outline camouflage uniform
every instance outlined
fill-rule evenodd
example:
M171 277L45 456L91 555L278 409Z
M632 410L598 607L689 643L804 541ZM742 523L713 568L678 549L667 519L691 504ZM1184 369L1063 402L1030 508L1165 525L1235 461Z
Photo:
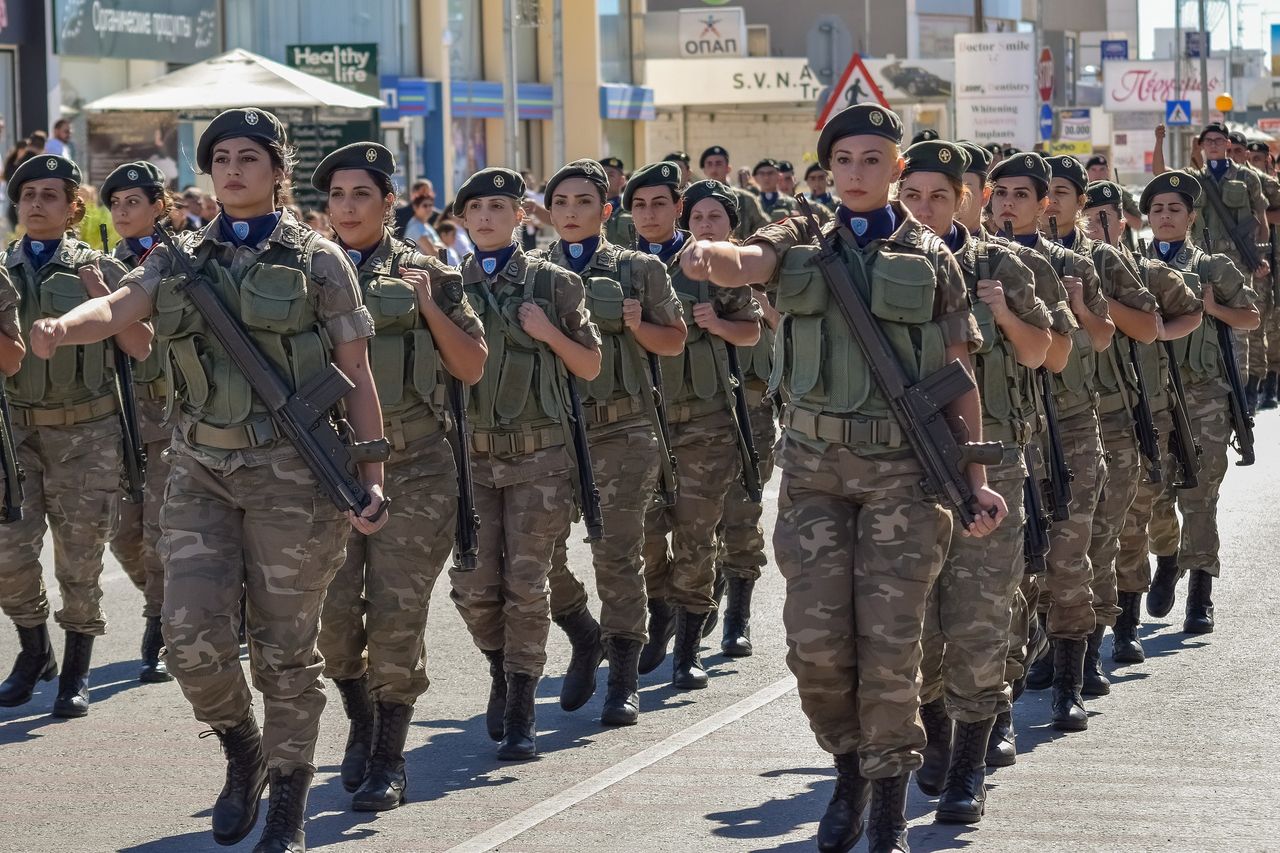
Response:
M321 680L323 661L316 648L324 591L340 566L349 527L287 440L278 437L262 404L178 285L185 280L170 248L161 245L124 280L152 296L157 337L170 353L165 374L178 399L171 468L160 520L162 531L158 549L166 573L162 616L169 666L199 720L224 733L237 726L251 713L251 696L239 658L238 626L242 591L247 601L246 628L254 686L264 695L263 748L269 770L314 772L314 747L325 696ZM329 348L374 334L350 261L339 247L317 236L285 210L272 233L258 245L237 245L225 238L221 216L182 240L205 284L212 287L243 323L275 368L299 386L331 361Z
M546 311L555 325L575 342L597 350L600 336L589 319L582 282L575 274L526 255L518 248L490 283L473 255L466 259L461 270L467 297L484 324L489 351L484 377L470 397L475 510L483 522L479 528L477 567L471 571L451 570L452 597L478 648L486 652L503 651L506 673L541 677L551 614L547 578L556 545L567 532L574 516L574 464L562 420L568 403L562 379L564 367L547 346L531 339L520 327L515 315L520 304L532 300Z
M788 665L797 677L800 702L821 747L832 754L859 753L862 777L874 780L901 776L919 767L926 736L919 717L921 637L928 591L940 571L951 532L951 516L921 488L921 467L902 441L856 344L833 304L823 277L809 264L815 251L794 219L766 227L750 241L769 245L778 257L777 273L765 287L776 290L778 309L783 315L777 350L782 360L772 382L788 395L778 462L783 472L774 542L775 557L787 584L783 615L788 641ZM860 249L849 229L831 223L848 264L872 262L871 301L909 377L920 377L943 367L945 346L966 344L975 349L982 338L970 312L962 273L941 242L894 202L895 232ZM893 305L914 305L911 311L895 310Z
M742 578L758 581L767 562L765 535L760 523L763 505L750 499L740 479L734 479L725 497L722 518L719 531L718 571L726 578ZM753 441L760 458L759 470L762 487L771 479L775 465L775 445L778 437L777 420L777 409L772 399L762 396L764 392L748 377L747 392ZM771 348L772 334L767 337ZM767 339L762 331L762 343Z
M323 609L318 643L328 678L346 681L369 674L368 691L376 701L412 705L427 689L425 631L432 588L452 549L457 510L457 467L443 428L446 415L444 373L432 335L420 310L416 289L399 275L406 268L425 270L430 274L432 298L449 320L475 338L483 337L483 328L463 295L459 273L395 240L388 231L380 244L359 267L363 299L378 332L370 342L370 366L382 404L384 433L393 449L385 468L385 489L397 500L384 527L370 537L352 529L348 535L345 561L329 586Z
M1258 223L1265 226L1267 202L1258 172L1247 165L1228 161L1228 166L1221 180L1216 180L1207 166L1185 170L1199 181L1202 191L1195 205L1197 215L1189 239L1209 254L1225 254L1245 277L1245 284L1253 289L1253 270L1248 269L1230 235L1230 231L1239 223L1251 217ZM1238 333L1237 358L1242 377L1248 374L1248 333ZM1215 187L1233 222L1223 223L1207 196ZM1250 231L1248 239L1256 242L1256 231ZM1209 232L1209 245L1205 245L1204 230Z
M605 522L604 537L591 545L600 602L602 637L619 637L643 642L647 639L645 582L641 554L644 542L644 522L660 473L659 439L648 413L653 388L645 353L622 323L622 299L633 298L640 302L642 321L670 327L683 316L662 263L653 257L602 241L582 273L589 312L602 337L602 371L597 379L581 386L591 448L593 471ZM569 532L566 528L556 546L549 578L552 617L561 617L586 607L586 590L568 567L566 544ZM561 243L553 243L545 258L555 265L568 266Z
M1248 332L1250 358L1248 366L1248 378L1265 379L1267 372L1276 368L1272 356L1280 351L1280 343L1273 330L1276 306L1275 293L1279 272L1273 268L1265 278L1255 278L1253 285L1257 298L1257 306L1261 315L1261 322L1257 328ZM1260 182L1262 195L1267 210L1280 209L1280 180L1250 166ZM1273 249L1270 253L1259 252L1270 265L1276 256ZM1274 226L1268 226L1269 237L1275 237Z
M741 242L746 240L760 228L768 224L770 220L765 214L756 195L749 190L731 186L730 188L738 201L739 220L732 233L732 238Z
M614 209L605 225L605 239L610 243L616 246L632 246L636 240L636 232L631 214L624 209L619 199L613 199Z
M770 220L776 222L798 213L799 208L795 198L780 192L773 193L771 198L762 192L756 191L753 193L766 217Z
M25 470L23 520L0 526L0 553L7 555L0 573L0 605L18 627L36 627L48 621L49 607L39 559L47 529L53 528L55 572L64 604L53 616L66 632L96 636L105 633L106 621L100 605L102 558L113 529L120 478L121 433L112 389L111 342L64 348L47 361L28 354L18 373L6 380L19 465ZM32 265L19 240L9 245L1 261L17 291L18 318L13 317L13 288L6 287L0 308L4 316L3 333L19 340L16 318L25 334L39 318L60 316L88 299L77 269L97 264L107 280L118 279L119 268L85 244L67 237L39 269Z

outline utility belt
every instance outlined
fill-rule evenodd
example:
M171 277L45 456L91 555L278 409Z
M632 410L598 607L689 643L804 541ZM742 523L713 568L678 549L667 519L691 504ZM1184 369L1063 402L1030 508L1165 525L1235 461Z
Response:
M256 448L272 443L280 437L269 415L249 422L227 427L218 427L199 421L180 427L188 444L230 451L242 450Z
M409 443L443 432L441 422L433 415L428 414L406 421L396 414L385 418L383 428L384 436L395 451L404 450Z
M755 408L759 406L763 403L768 391L768 383L758 379L746 379L744 390L747 403L750 408Z
M867 418L858 416L837 416L813 412L788 405L784 410L781 419L782 427L793 430L810 439L852 446L872 444L894 449L903 446L904 434L896 420Z
M1025 445L1038 433L1039 417L1034 415L1025 420L1021 419L1014 421L984 422L982 432L984 441L998 441L1007 445L1012 443L1021 446Z
M681 424L719 412L728 411L728 405L722 397L717 396L710 399L674 404L669 404L667 408L667 419L669 424Z
M1124 394L1120 392L1109 393L1098 398L1097 411L1100 417L1106 415L1121 411L1128 411L1129 407L1126 402Z
M588 427L604 426L616 423L624 419L634 416L647 415L646 406L636 398L628 395L619 397L606 402L599 402L588 399L582 401L583 409Z
M170 390L167 380L162 377L150 382L135 382L133 386L135 395L138 399L159 401L163 402L168 399Z
M30 427L55 426L70 426L99 420L117 411L117 404L114 395L106 395L83 403L53 407L27 407L13 404L11 408L12 421L15 426Z
M486 432L476 431L472 433L471 444L474 452L502 456L518 456L565 444L565 430L558 424L554 426L535 430L526 430L519 432Z

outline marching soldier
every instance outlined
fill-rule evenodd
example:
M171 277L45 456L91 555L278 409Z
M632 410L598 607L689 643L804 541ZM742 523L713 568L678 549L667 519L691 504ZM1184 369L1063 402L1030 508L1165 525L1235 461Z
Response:
M822 748L834 754L838 772L835 793L818 827L819 850L847 851L863 833L863 814L870 799L869 848L872 853L906 850L906 799L910 773L919 767L926 735L919 721L920 642L927 594L941 567L953 525L943 507L920 489L920 463L903 444L866 360L812 260L817 250L795 218L765 228L742 248L726 242L697 244L682 260L687 276L733 287L761 283L777 293L777 308L783 316L777 352L784 359L776 383L788 395L778 462L783 472L774 553L788 587L783 616L788 636L788 664L797 677L801 703ZM925 377L953 358L965 363L981 342L959 267L943 245L899 204L889 202L890 188L901 172L901 120L880 106L861 104L844 109L828 122L817 143L819 162L831 171L844 202L838 221L827 226L854 276L869 279L871 308L910 373ZM981 465L965 471L979 505L970 535L990 534L1007 514L1003 499L987 486ZM952 415L963 417L973 438L981 432L978 395L970 392L951 405Z
M552 620L568 634L574 651L561 688L561 707L572 712L586 703L595 691L597 668L603 656L609 660L609 683L600 721L606 725L633 725L639 720L638 668L640 651L646 640L647 596L641 555L645 537L645 518L661 476L669 480L668 449L661 439L662 425L655 404L649 353L672 357L682 352L686 330L683 313L662 262L650 255L614 245L601 235L601 223L611 218L603 166L591 160L577 160L561 168L546 184L547 204L559 238L541 257L576 273L584 282L587 307L601 335L602 368L598 378L582 386L596 484L606 522L604 537L591 545L601 612L599 623L588 610L585 588L568 568L566 529L557 543L549 577Z
M682 190L692 181L691 158L687 152L680 150L676 150L663 157L661 162L676 163L679 169L679 185L677 189Z
M355 384L344 403L356 439L375 439L381 431L381 415L365 352L374 326L362 305L353 267L343 251L300 224L281 204L291 170L285 130L274 114L252 108L225 110L210 123L197 143L196 164L212 177L221 210L203 229L184 236L180 245L156 247L111 296L96 298L58 319L38 319L32 335L33 352L55 360L154 315L158 337L167 345L177 406L172 463L160 524L166 583L162 617L170 669L196 713L220 739L228 761L227 781L211 812L215 841L234 845L254 828L262 789L271 784L266 826L254 853L305 849L303 826L319 720L325 701L316 642L325 590L341 563L348 523L318 487L318 481L292 444L277 433L266 407L183 286L192 265L199 275L194 286L212 288L279 374L303 386L332 363ZM348 512L351 527L373 534L385 521L381 462L363 461L359 477L371 500L359 515ZM239 655L238 624L242 592L247 595L247 632L254 683L264 694L265 722L260 736Z
M1267 262L1268 274L1256 276L1252 286L1258 298L1257 306L1262 317L1259 326L1248 333L1248 373L1246 391L1250 412L1256 411L1268 386L1272 389L1271 397L1275 398L1275 381L1268 383L1269 351L1280 346L1268 332L1274 310L1277 271L1270 268L1274 254L1272 241L1275 221L1280 221L1280 182L1268 172L1265 166L1261 168L1254 163L1247 140L1242 133L1233 130L1229 135L1229 156L1232 161L1251 170L1258 178L1266 207L1265 221L1263 225L1267 235L1265 242L1258 242L1258 254ZM1266 143L1253 143L1262 146L1266 148Z
M1278 306L1277 291L1280 287L1280 275L1273 269L1269 280L1258 294L1262 302L1263 321L1262 326L1265 336L1265 362L1266 372L1261 386L1257 408L1261 410L1275 409L1280 403L1280 310ZM1264 177L1264 191L1267 195L1269 203L1273 200L1273 193L1278 185L1275 173L1275 162L1267 142L1251 142L1246 146L1248 160ZM1275 214L1269 207L1268 214L1271 252L1268 259L1274 258L1277 250L1277 224L1273 221ZM1250 352L1255 352L1256 337L1250 336Z
M0 706L19 706L30 700L35 684L59 674L47 627L49 604L39 559L46 531L51 528L55 547L54 568L64 604L53 616L66 633L62 669L52 713L58 717L83 717L89 712L89 672L94 639L106 631L99 580L105 548L113 530L121 478L121 430L112 389L111 347L118 346L134 358L147 357L153 332L147 324L136 322L121 326L113 343L85 342L84 346L24 359L15 329L0 329L18 460L25 473L23 519L0 527L0 553L6 555L0 573L0 604L18 629L21 651L10 677L0 687ZM7 186L26 236L9 244L0 259L18 294L20 329L28 337L42 318L54 318L117 287L124 269L69 233L83 218L84 207L77 194L82 174L74 162L57 155L36 155L18 167Z
M459 190L453 205L477 248L461 269L466 296L483 321L489 350L483 376L470 400L475 508L480 519L478 565L473 571L451 570L452 597L476 644L489 660L492 681L486 717L489 736L500 743L496 756L501 760L527 760L536 757L535 691L545 665L550 613L547 578L556 546L572 524L577 459L568 445L569 373L590 383L601 370L600 338L587 313L582 281L576 274L525 253L511 238L523 218L524 181L516 171L490 167L471 176Z
M1124 226L1128 226L1129 232L1126 239L1142 229L1143 219L1136 200L1128 189L1120 187L1122 198L1121 209ZM1085 161L1085 169L1088 182L1113 181L1114 175L1107 157L1102 154L1094 154ZM1124 229L1118 221L1115 229L1123 233Z
M635 241L635 232L631 217L621 202L621 196L627 180L623 161L616 157L607 157L600 161L608 180L607 200L612 210L605 227L605 238L612 244L618 246L632 246Z
M796 189L797 185L795 175L795 169L793 163L787 160L778 160L778 168L779 177L778 184L779 192L787 196L794 197L796 194Z
M471 386L480 379L487 351L480 322L464 296L459 273L394 237L384 222L396 199L392 179L396 166L392 153L379 143L364 142L343 146L323 158L311 177L312 187L325 194L338 241L358 271L363 301L374 323L369 362L382 407L383 431L392 448L385 470L386 483L402 499L384 527L372 535L351 531L343 564L327 588L318 645L325 661L325 673L337 687L351 726L341 767L341 780L358 812L398 808L405 795L404 745L416 701L429 687L424 639L431 592L454 544L458 489L455 459L444 431L447 412L445 383L450 375Z
M779 221L795 213L798 209L795 199L789 194L782 192L779 187L780 172L778 161L767 158L757 163L753 170L752 175L758 189L756 195L765 214L771 221Z
M705 150L700 157L700 169L706 178L728 186L738 202L738 222L733 231L733 237L741 242L770 221L761 208L757 196L750 191L733 185L730 180L731 168L728 151L721 146L715 145Z
M834 215L835 210L839 205L839 200L832 195L831 191L829 174L820 164L815 162L806 169L805 176L805 182L809 189L806 195L810 202L822 205Z

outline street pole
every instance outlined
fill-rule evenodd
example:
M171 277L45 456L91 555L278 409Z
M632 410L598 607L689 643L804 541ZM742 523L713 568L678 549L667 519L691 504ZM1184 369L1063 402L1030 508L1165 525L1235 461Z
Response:
M505 164L512 169L519 170L519 130L517 96L517 55L515 31L516 0L503 0L503 30L505 63L503 85L504 117Z
M1181 100L1183 95L1182 59L1183 55L1182 8L1183 0L1174 0L1175 10L1175 43L1173 47L1175 56L1175 100ZM1169 137L1171 141L1170 164L1171 168L1180 168L1185 164L1182 156L1183 140L1183 128L1177 127Z
M985 32L985 15L984 0L974 0L974 17L973 30L976 34Z
M553 63L553 164L563 164L566 160L566 141L564 87L564 65L563 0L553 0L552 17Z
M1208 123L1209 109L1207 58L1209 43L1209 36L1206 23L1206 0L1199 0L1198 4L1199 20L1199 26L1201 34L1201 40L1199 54L1199 67L1201 83L1201 108L1204 122Z

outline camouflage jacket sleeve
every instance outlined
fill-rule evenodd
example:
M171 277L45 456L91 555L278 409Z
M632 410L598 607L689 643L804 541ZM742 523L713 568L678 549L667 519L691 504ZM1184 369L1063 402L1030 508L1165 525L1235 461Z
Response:
M6 268L0 264L0 333L14 341L20 340L21 335L18 310L20 299L16 288L13 284Z
M1265 205L1268 211L1273 211L1280 208L1280 181L1270 175L1260 174L1262 193L1265 201Z
M97 260L97 266L102 275L109 291L118 290L123 280L129 271L121 262L111 255L100 254Z
M1027 266L1033 277L1036 294L1046 306L1051 318L1050 330L1055 333L1068 336L1079 326L1070 308L1066 291L1050 262L1036 251L1019 247L1016 253L1017 258Z
M420 253L415 253L408 267L422 269L429 273L432 299L445 315L457 326L473 338L482 340L485 336L482 322L465 296L460 271L454 268L447 266L437 259Z
M926 253L932 254L936 283L933 320L941 329L945 345L950 346L965 344L971 353L980 349L983 341L979 325L972 312L968 291L961 268L955 258L936 237L931 237L925 244Z
M1095 248L1098 263L1103 267L1098 271L1105 296L1135 310L1146 312L1156 312L1158 305L1155 296L1148 290L1125 261L1119 251L1110 245L1103 244Z
M640 253L636 253L631 262L632 272L632 281L638 300L641 304L643 321L663 326L673 326L683 318L682 308L673 288L665 266L659 259Z
M1089 259L1077 253L1068 251L1068 259L1066 267L1070 274L1080 278L1083 283L1083 292L1086 308L1099 317L1109 317L1106 305L1106 299L1102 291L1101 280Z
M1203 311L1203 302L1187 284L1180 273L1159 260L1143 258L1139 262L1144 267L1146 284L1158 301L1161 314L1167 320Z
M754 233L769 224L770 220L764 213L758 199L754 194L747 192L742 192L738 194L739 208L739 215L742 221L745 222L748 233Z
M174 260L171 247L167 244L162 244L152 248L140 265L131 270L118 284L122 287L137 285L153 300L162 280L174 274L179 267ZM180 235L174 239L181 239Z
M591 322L586 303L585 288L579 276L564 268L548 264L554 272L554 307L560 329L573 341L594 351L599 351L601 339L597 327Z
M1053 321L1049 309L1037 295L1032 271L1008 250L996 249L996 262L992 270L992 276L1001 283L1007 305L1016 317L1030 325L1040 329L1051 329Z
M328 240L321 240L316 243L311 265L313 294L317 316L334 346L360 339L372 337L375 333L375 327L371 316L363 305L356 271L350 259L340 247Z
M716 309L716 313L722 318L728 320L749 322L761 320L762 315L761 308L752 295L753 291L750 287L730 288L724 288L713 285L710 290L711 299Z
M1256 305L1257 295L1248 284L1246 277L1228 256L1219 254L1209 256L1204 263L1202 280L1211 281L1216 301L1228 307L1237 308L1248 308Z

